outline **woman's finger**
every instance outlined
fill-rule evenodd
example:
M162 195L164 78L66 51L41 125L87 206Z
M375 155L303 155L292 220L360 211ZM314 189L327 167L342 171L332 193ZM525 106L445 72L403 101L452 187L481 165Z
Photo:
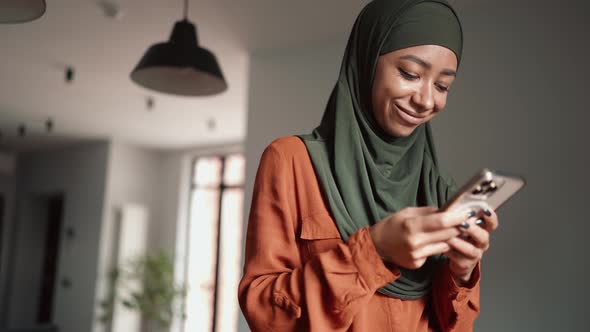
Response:
M489 248L490 235L488 231L480 227L476 227L472 219L469 222L470 227L463 230L463 234L469 235L470 239L470 242L478 248L485 250Z
M475 246L467 241L462 239L458 237L456 237L447 241L447 242L451 248L459 253L464 256L471 259L481 259L482 253L482 249L480 249Z
M461 232L455 227L450 227L452 228L447 228L436 231L430 232L423 232L415 236L416 242L414 245L416 247L420 247L429 244L440 242L445 242L448 240L461 234Z
M417 260L421 259L426 258L433 255L445 253L449 251L450 247L448 243L444 242L438 242L436 243L428 244L412 252L412 259Z
M456 262L467 259L470 259L468 258L456 251L452 249L444 253L444 255Z
M416 231L428 232L437 231L443 229L457 226L462 224L467 221L470 216L468 211L453 211L451 212L439 212L430 214L425 216L421 218L415 218L412 222L418 230Z
M493 210L489 209L485 209L480 212L480 217L483 222L484 223L479 224L479 226L485 229L489 232L491 232L498 228L499 224L498 217L496 213Z

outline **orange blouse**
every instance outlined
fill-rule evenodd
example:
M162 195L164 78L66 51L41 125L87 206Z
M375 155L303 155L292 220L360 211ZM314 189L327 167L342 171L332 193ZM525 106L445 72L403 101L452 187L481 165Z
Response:
M252 331L401 331L405 332L440 331L472 331L474 322L479 312L479 263L467 287L458 287L453 281L447 264L442 264L433 277L431 295L415 300L402 300L382 295L377 290L400 276L399 270L394 266L383 262L376 251L367 227L356 232L344 243L324 201L309 155L304 144L298 137L284 137L274 141L263 153L255 182L247 232L244 273L239 286L239 300L241 308Z

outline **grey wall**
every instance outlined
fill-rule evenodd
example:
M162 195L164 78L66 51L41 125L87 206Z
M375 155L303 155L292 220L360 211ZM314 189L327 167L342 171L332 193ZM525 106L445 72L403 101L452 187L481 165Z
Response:
M338 76L340 61L344 48L343 41L294 49L270 51L251 55L251 68L249 105L247 131L247 138L244 143L246 159L246 194L245 199L247 212L249 208L253 183L259 159L264 149L273 140L279 137L311 132L319 123L326 102Z
M8 271L12 272L8 298L8 326L31 326L35 319L34 313L29 308L34 305L29 299L37 294L30 283L22 283L34 263L28 260L35 257L35 236L43 228L36 225L30 225L28 216L31 211L27 205L32 199L41 195L61 192L65 194L63 228L72 227L75 231L75 237L61 241L54 304L54 321L61 327L61 331L89 331L93 318L94 294L100 227L102 220L103 201L108 147L107 142L97 142L56 150L31 153L19 156L17 189L18 207L16 214L16 226L11 236L19 240L11 254L12 264ZM73 282L70 288L62 288L58 283L65 276Z
M586 331L589 309L585 302L590 294L588 260L583 254L590 251L586 237L590 229L584 209L585 188L590 184L585 174L590 160L587 151L585 133L590 116L586 110L590 49L586 33L590 28L586 15L588 6L579 2L518 1L502 5L496 2L467 7L462 10L466 36L464 60L447 112L434 120L441 159L459 180L465 180L474 169L484 166L525 174L529 183L526 190L499 211L501 226L493 237L492 247L482 263L482 314L476 325L477 331Z
M47 200L38 193L22 198L18 203L18 222L14 252L14 263L10 270L12 275L11 286L13 290L9 305L10 311L9 321L11 326L30 327L36 321L39 305L39 297L43 275L43 265L48 227L47 222Z
M163 249L174 252L177 219L180 215L181 186L188 188L188 178L181 177L185 152L165 152L137 147L119 142L108 143L104 142L48 151L31 153L19 156L18 179L6 173L0 174L0 191L11 194L17 187L19 204L15 227L11 228L5 238L15 238L12 242L2 242L3 247L13 248L5 257L12 257L10 266L2 269L1 287L5 280L11 284L0 289L6 292L0 300L6 299L6 326L32 326L36 316L36 300L40 278L38 271L41 267L39 253L43 250L44 228L31 213L42 213L42 206L36 208L40 195L61 192L65 193L64 227L73 226L76 232L75 239L63 239L59 258L58 279L67 277L73 281L71 289L64 289L57 285L54 317L61 331L101 331L103 326L98 321L98 302L105 298L105 278L112 265L117 207L127 203L137 203L146 206L149 212L149 236L148 251ZM8 196L10 205L12 196Z
M1 250L0 259L0 327L6 319L7 313L5 300L9 275L8 271L10 255L12 227L14 226L13 219L14 201L16 178L14 172L16 161L15 155L6 153L0 153L0 192L5 198L5 203L3 219L3 231L0 240L0 246Z
M279 137L310 132L319 123L330 92L336 81L344 46L342 41L294 49L270 51L251 55L249 108L248 113L247 136L244 144L246 160L246 172L244 205L246 222L249 211L253 185L259 159L265 147L270 144L272 140ZM249 331L247 324L240 312L239 325L239 331ZM244 236L247 228L245 223L243 228Z
M482 312L476 323L476 331L585 331L590 310L585 301L590 295L588 260L584 254L590 251L586 237L590 227L584 210L588 177L585 173L589 160L584 133L590 116L585 109L590 50L585 32L590 31L587 6L581 2L518 1L455 1L462 18L465 31L465 50L458 78L445 111L433 121L439 156L442 162L460 183L465 180L477 169L484 166L524 174L529 183L526 189L499 211L501 226L493 236L491 248L482 261ZM254 176L262 149L276 137L310 131L318 122L338 71L344 43L337 46L312 45L306 48L270 52L252 55L247 138L245 142L247 163L246 212L249 204ZM246 331L247 327L242 317L239 330Z

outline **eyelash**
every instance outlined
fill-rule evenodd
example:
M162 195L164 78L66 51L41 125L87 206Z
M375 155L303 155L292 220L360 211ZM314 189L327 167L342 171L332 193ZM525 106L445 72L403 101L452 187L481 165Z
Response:
M399 71L402 76L403 77L408 80L411 81L413 81L420 78L417 76L411 74L400 68L398 68ZM437 89L442 92L446 93L446 92L450 91L449 88L441 85L437 85Z
M400 68L399 70L401 74L405 79L410 80L415 80L419 78L419 76L416 76L409 73Z

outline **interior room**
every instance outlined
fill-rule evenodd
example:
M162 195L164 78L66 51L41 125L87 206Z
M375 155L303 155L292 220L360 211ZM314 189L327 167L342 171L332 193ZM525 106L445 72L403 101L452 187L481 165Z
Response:
M245 238L255 177L263 150L276 138L309 133L318 125L338 76L347 41L357 15L369 0L232 1L228 0L27 0L24 11L41 4L43 9L22 21L0 23L0 332L251 331L238 305L238 285L243 271ZM589 159L585 134L590 115L585 109L590 56L588 2L573 0L560 1L450 0L462 19L464 38L463 58L445 109L432 123L439 160L459 184L467 181L474 172L485 167L523 175L528 185L497 212L501 222L481 263L481 311L475 323L474 331L587 331L590 267L588 258L590 228L585 206ZM191 78L191 71L180 72L177 84L149 81L149 48L174 38L173 29L196 31L194 42L211 53L219 67L204 75L212 79L198 91L183 90L182 80ZM10 8L16 0L0 0L0 19L5 20ZM166 310L154 309L145 301L155 298L166 303ZM149 282L165 290L148 294L143 285Z

